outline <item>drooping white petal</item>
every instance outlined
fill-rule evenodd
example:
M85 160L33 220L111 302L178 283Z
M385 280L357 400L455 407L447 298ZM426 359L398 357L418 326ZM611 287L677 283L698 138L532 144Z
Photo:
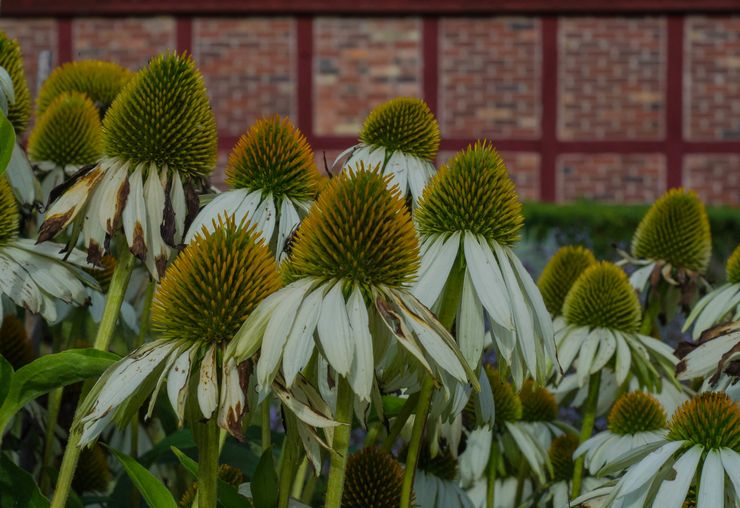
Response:
M483 309L482 305L475 292L470 273L467 269L465 275L463 282L462 293L459 312L456 322L457 332L457 340L462 354L469 365L474 368L477 367L480 362L485 340L485 327Z
M19 201L24 204L32 204L35 200L35 189L38 184L35 181L33 171L27 157L21 147L16 142L12 149L11 156L8 162L5 172L14 194Z
M222 367L222 378L218 418L218 425L222 428L228 430L231 434L241 438L241 418L246 406L246 399L245 390L242 386L242 378L237 363L233 357L225 356Z
M674 453L684 445L684 441L672 441L665 444L645 457L641 461L630 468L621 481L620 495L625 495L629 494L639 489L652 479L654 474L671 458Z
M185 404L187 400L189 380L193 361L193 357L199 346L197 344L181 353L175 361L168 374L167 381L167 393L171 404L178 418L180 426L182 425L185 415Z
M329 363L339 374L346 376L350 371L354 349L346 306L342 292L342 282L338 281L328 292L324 298L321 308L319 321L317 326L319 338L325 356Z
M446 283L453 265L457 256L460 244L460 233L456 232L444 241L443 235L438 235L429 246L426 255L422 257L417 279L411 291L426 307L432 307L439 298Z
M275 388L275 392L283 403L287 407L302 421L309 425L320 428L329 427L335 427L341 425L341 423L322 415L317 412L309 405L299 400L286 390Z
M165 190L160 178L155 164L151 164L144 188L144 196L147 212L146 216L147 226L147 244L146 265L155 280L162 276L169 256L169 250L161 234L161 227L164 220Z
M115 229L121 225L121 214L127 202L129 186L128 179L128 171L127 166L121 166L121 164L113 162L106 166L105 174L110 177L104 180L97 191L101 194L101 203L106 206L100 206L97 210L91 209L91 212L97 215L100 225L109 235L113 234Z
M602 369L610 360L613 357L617 347L616 340L611 330L605 329L601 335L599 341L599 346L598 351L593 358L590 373L593 374Z
M599 344L601 336L605 334L605 330L598 328L592 330L584 341L580 349L578 356L577 376L579 386L584 386L588 380L592 369L591 369L594 356Z
M85 288L73 272L60 262L52 260L46 257L37 255L30 251L7 244L3 251L24 269L34 282L42 291L66 302L81 305L85 302L87 295Z
M626 379L630 371L631 363L631 352L629 346L621 333L617 332L614 336L616 340L616 345L615 374L617 383L621 385Z
M170 198L174 212L175 224L175 231L174 240L176 244L178 244L183 241L185 230L185 222L187 214L187 204L184 189L179 171L173 171L171 174L172 181L170 191Z
M129 182L130 188L128 198L122 214L123 226L129 248L138 257L144 259L147 249L146 241L147 237L147 225L146 216L147 212L143 186L142 166L140 164L129 177Z
M45 231L45 226L49 227L50 235L67 227L84 208L90 197L92 189L94 189L100 179L103 175L103 171L100 167L96 167L89 172L63 193L61 197L54 202L45 214L45 221L40 230L39 235L42 238Z
M465 256L475 289L483 305L490 316L500 327L510 330L514 330L509 304L509 298L506 292L506 287L501 272L490 248L484 239L481 244L473 234L467 233L463 235Z
M312 291L309 295L305 297L297 314L284 348L282 364L282 368L287 387L292 386L297 374L306 366L311 357L314 346L313 338L321 311L321 305L327 286L320 286Z
M541 482L545 482L545 476L543 466L548 460L547 456L539 447L536 441L532 438L517 425L515 423L505 422L506 427L529 464L533 471Z
M18 305L22 307L25 306L32 312L36 313L41 311L43 303L43 296L41 291L21 265L4 253L0 252L0 290Z
M111 208L111 204L105 201L105 196L104 191L114 177L116 172L106 171L95 188L90 191L91 195L89 206L86 207L82 229L85 247L96 249L102 255L106 232L104 227L99 219L101 208Z
M200 371L199 382L197 388L197 395L199 406L204 417L208 419L211 417L218 405L219 400L217 372L216 344L212 344L208 349L202 360Z
M704 309L704 310L697 318L694 325L694 335L695 337L699 335L704 331L716 324L722 316L726 312L726 308L722 305L711 305ZM734 285L729 285L720 291L719 291L715 298L715 302L721 302L728 301L737 289Z
M674 480L667 480L663 481L657 493L656 498L660 503L661 507L670 508L681 508L683 504L696 471L698 463L702 455L703 449L700 445L696 445L683 453L672 466L676 473Z
M249 220L257 225L257 230L261 233L267 244L270 244L273 234L276 221L276 212L274 198L271 193L264 196L262 201L256 210L252 218Z
M720 507L724 502L724 470L719 452L716 450L709 450L702 466L701 476L697 501L697 508L707 508Z
M720 456L724 470L730 479L736 496L740 498L740 454L729 448L720 448L719 451Z
M278 232L276 248L276 257L280 260L283 256L287 239L300 222L300 218L296 209L292 202L288 198L283 198L280 208L280 212L278 228Z
M234 189L219 194L210 201L197 215L188 229L185 239L186 244L190 244L195 236L202 233L203 226L210 232L214 232L214 222L218 226L218 217L225 219L233 215L234 219L238 225L243 218L244 215L237 217L235 213L241 204L247 197L247 191L244 189Z
M188 347L184 341L173 347L166 358L164 366L153 391L150 397L148 408L145 418L149 419L152 415L157 402L158 396L162 386L167 378L168 373L176 359L177 359L182 351ZM185 344L182 348L178 346L181 344Z
M347 303L347 312L354 342L354 353L348 380L354 392L361 400L369 402L374 375L374 359L372 338L370 334L368 312L359 286L355 286Z
M279 305L283 296L292 290L293 284L290 284L267 297L257 305L255 309L244 322L236 333L227 347L225 353L225 357L234 356L238 363L255 354L262 344L264 332L274 311Z

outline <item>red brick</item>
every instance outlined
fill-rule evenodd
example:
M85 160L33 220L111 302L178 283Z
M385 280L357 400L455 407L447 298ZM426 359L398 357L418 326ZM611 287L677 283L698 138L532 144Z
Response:
M685 94L685 114L684 131L686 138L694 140L740 140L740 17L687 17L685 24L685 63L686 71Z
M540 21L535 18L502 17L498 18L443 18L439 25L439 78L440 108L439 117L443 135L456 138L525 139L538 138L540 133L541 44Z
M665 191L665 157L661 154L606 154L564 154L559 157L557 163L557 198L561 203L582 199L614 203L651 203Z
M740 206L740 154L692 154L685 156L683 171L685 187L695 190L706 203L712 205L719 205Z
M193 25L193 51L205 79L212 101L219 130L222 134L237 136L243 134L254 121L263 116L278 114L295 118L296 104L296 24L293 18L195 18Z
M664 18L564 18L559 20L558 90L558 137L564 140L662 139L665 134L665 91L666 23Z
M73 58L77 60L84 59L96 59L112 61L134 70L145 66L150 58L166 51L175 49L175 22L173 17L127 18L92 18L74 18L72 26L72 38Z
M421 22L416 18L330 18L318 17L314 23L314 128L317 135L357 135L364 119L374 106L396 96L422 96Z

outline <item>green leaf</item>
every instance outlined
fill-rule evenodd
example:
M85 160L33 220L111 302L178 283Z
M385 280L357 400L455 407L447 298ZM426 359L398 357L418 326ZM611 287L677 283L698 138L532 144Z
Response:
M279 491L278 478L274 466L272 450L268 449L263 453L251 482L251 487L253 499L255 506L262 508L272 508L277 506L278 500L278 489Z
M1 407L10 390L11 381L14 373L13 369L9 362L0 354L0 405Z
M44 508L49 507L49 502L41 493L30 474L15 464L6 454L2 453L0 456L0 494L0 508L14 508L18 507L39 508Z
M148 451L139 457L139 460L144 466L149 467L156 463L172 463L175 459L170 452L174 448L181 450L195 448L196 444L190 431L187 427L181 430L168 435L158 442Z
M148 504L153 507L162 508L177 508L177 504L172 495L162 482L133 458L115 449L108 447L108 448L122 465L131 480Z
M71 349L55 354L45 355L24 366L14 373L10 387L0 410L0 430L4 428L7 423L24 405L38 397L56 388L82 381L88 378L99 376L120 358L115 354L93 349Z
M15 130L10 122L2 112L0 112L0 175L5 172L12 155L16 140Z
M236 488L219 478L218 481L218 491L217 495L219 504L225 508L251 508L252 504L244 497L239 494ZM169 447L184 467L192 474L194 478L198 479L198 463L174 446Z

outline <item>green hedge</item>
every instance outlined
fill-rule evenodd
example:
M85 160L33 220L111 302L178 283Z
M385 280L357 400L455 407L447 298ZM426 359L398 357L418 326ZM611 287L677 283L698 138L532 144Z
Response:
M529 202L524 204L525 226L524 240L538 244L551 244L555 247L570 244L581 244L590 247L600 259L616 259L615 245L625 250L629 248L633 232L648 209L649 205L615 205L592 202L578 202L570 204L558 204ZM740 241L740 209L727 207L708 207L713 243L712 278L721 278L725 261Z

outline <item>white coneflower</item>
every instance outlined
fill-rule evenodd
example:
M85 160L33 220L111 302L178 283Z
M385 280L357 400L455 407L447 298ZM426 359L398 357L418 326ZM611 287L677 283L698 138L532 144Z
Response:
M469 370L450 335L426 307L406 290L418 267L418 245L411 218L397 189L387 189L388 178L361 166L354 170L347 170L331 180L299 228L291 256L286 260L284 275L290 283L262 303L245 323L226 354L238 361L250 356L261 347L260 359L257 365L257 378L262 391L268 389L277 371L282 372L289 387L317 350L336 374L346 379L359 399L369 402L375 381L375 365L397 342L407 353L405 359L417 371L424 370L440 380L444 372L460 383L467 384ZM396 340L388 341L387 332ZM394 348L394 354L403 354Z
M180 423L184 420L186 403L189 396L196 396L203 418L211 419L229 394L244 381L237 372L226 372L221 376L223 352L243 323L260 301L280 287L280 278L272 255L253 228L241 228L232 220L226 220L212 233L205 231L195 239L169 267L158 288L152 306L152 330L159 339L134 351L103 374L81 412L83 432L80 444L84 445L94 439L125 405L131 396L142 391L154 391L149 406L149 415L153 409L159 390L166 380L168 395ZM239 393L239 407L228 414L222 406L219 418L223 426L234 429L244 410L244 394ZM190 375L198 376L197 388L190 394Z
M699 395L684 404L673 417L666 436L623 454L606 464L600 474L609 474L627 470L615 486L597 490L574 501L574 505L593 497L602 497L601 506L620 508L639 506L659 506L663 508L682 508L688 496L695 497L691 503L699 508L734 507L740 497L740 405L721 392L707 392Z
M14 130L16 139L6 171L7 176L14 194L19 203L23 205L33 205L36 200L36 189L38 185L26 156L18 141L27 128L31 112L31 102L30 93L27 85L20 46L17 41L8 37L0 30L0 111L4 113Z
M551 481L546 485L536 501L532 498L531 505L540 508L568 508L571 497L573 484L571 480L575 466L574 459L574 452L578 446L579 440L575 434L564 434L554 439L548 451L548 455L553 468ZM606 481L586 475L582 480L584 488L590 491L602 485Z
M705 330L696 344L686 343L680 344L677 353L682 358L677 365L676 370L678 379L688 381L698 378L703 380L701 391L723 391L729 394L736 400L740 400L740 321L736 321Z
M693 325L692 335L695 340L706 330L714 325L729 321L740 321L740 246L737 246L726 263L727 282L708 293L696 303L684 324L683 331L687 331Z
M186 237L187 244L203 225L210 229L213 218L220 214L233 214L237 223L247 216L279 258L283 257L286 242L308 210L319 190L323 178L316 167L313 153L304 136L289 120L275 116L259 120L242 136L230 155L226 170L227 182L231 189L216 196L195 218Z
M421 267L413 292L426 306L439 311L446 293L457 290L458 294L451 297L453 308L446 310L456 313L457 340L468 364L478 367L485 342L485 321L489 321L499 364L510 366L516 387L520 387L528 375L543 383L553 366L558 370L551 319L539 290L511 248L516 241L523 224L520 201L502 159L489 143L483 141L460 152L445 165L429 183L415 213L415 218L421 239Z
M559 359L564 370L575 364L578 383L581 387L588 382L589 378L608 366L614 370L617 384L622 385L631 371L644 387L656 387L660 378L660 368L667 377L672 377L677 360L669 346L654 338L640 334L641 307L625 273L613 263L600 262L585 270L571 288L564 304L564 314L567 326L560 330L556 337Z
M354 167L361 162L367 167L380 167L382 175L391 175L388 185L398 185L402 197L411 196L412 206L416 206L428 181L435 173L434 161L439 147L440 133L436 118L424 101L415 98L399 97L384 103L375 108L365 120L360 136L359 143L339 154L334 164L334 168Z
M79 222L90 261L98 261L107 249L110 238L122 230L132 254L144 261L155 280L162 275L173 247L180 246L188 223L196 213L199 204L196 189L214 168L216 153L216 137L215 122L202 78L191 58L183 55L168 54L152 59L149 66L135 75L115 99L103 121L103 141L105 155L102 160L52 195L52 203L40 228L39 242L47 241L75 221Z
M79 93L62 93L48 107L43 115L38 118L28 140L28 152L29 158L35 168L42 176L41 188L43 199L48 199L52 190L77 172L84 166L96 163L102 155L102 129L97 108L89 98Z
M413 489L415 498L415 506L430 508L474 508L472 501L460 486L457 477L458 461L447 446L442 446L435 456L430 455L428 446L423 446L418 461Z
M574 457L585 455L585 466L593 476L605 465L619 456L641 446L663 439L667 433L666 416L665 412L658 401L651 395L644 392L634 391L621 396L614 405L608 416L607 425L607 430L598 434L581 444L575 452Z
M0 293L17 305L38 314L51 323L57 320L57 298L69 304L84 305L87 299L85 284L95 287L99 286L94 279L81 268L88 267L83 254L76 250L67 253L65 262L60 252L64 247L57 244L37 245L31 240L18 237L20 216L11 188L5 178L0 178ZM3 315L2 297L0 299L0 316Z

